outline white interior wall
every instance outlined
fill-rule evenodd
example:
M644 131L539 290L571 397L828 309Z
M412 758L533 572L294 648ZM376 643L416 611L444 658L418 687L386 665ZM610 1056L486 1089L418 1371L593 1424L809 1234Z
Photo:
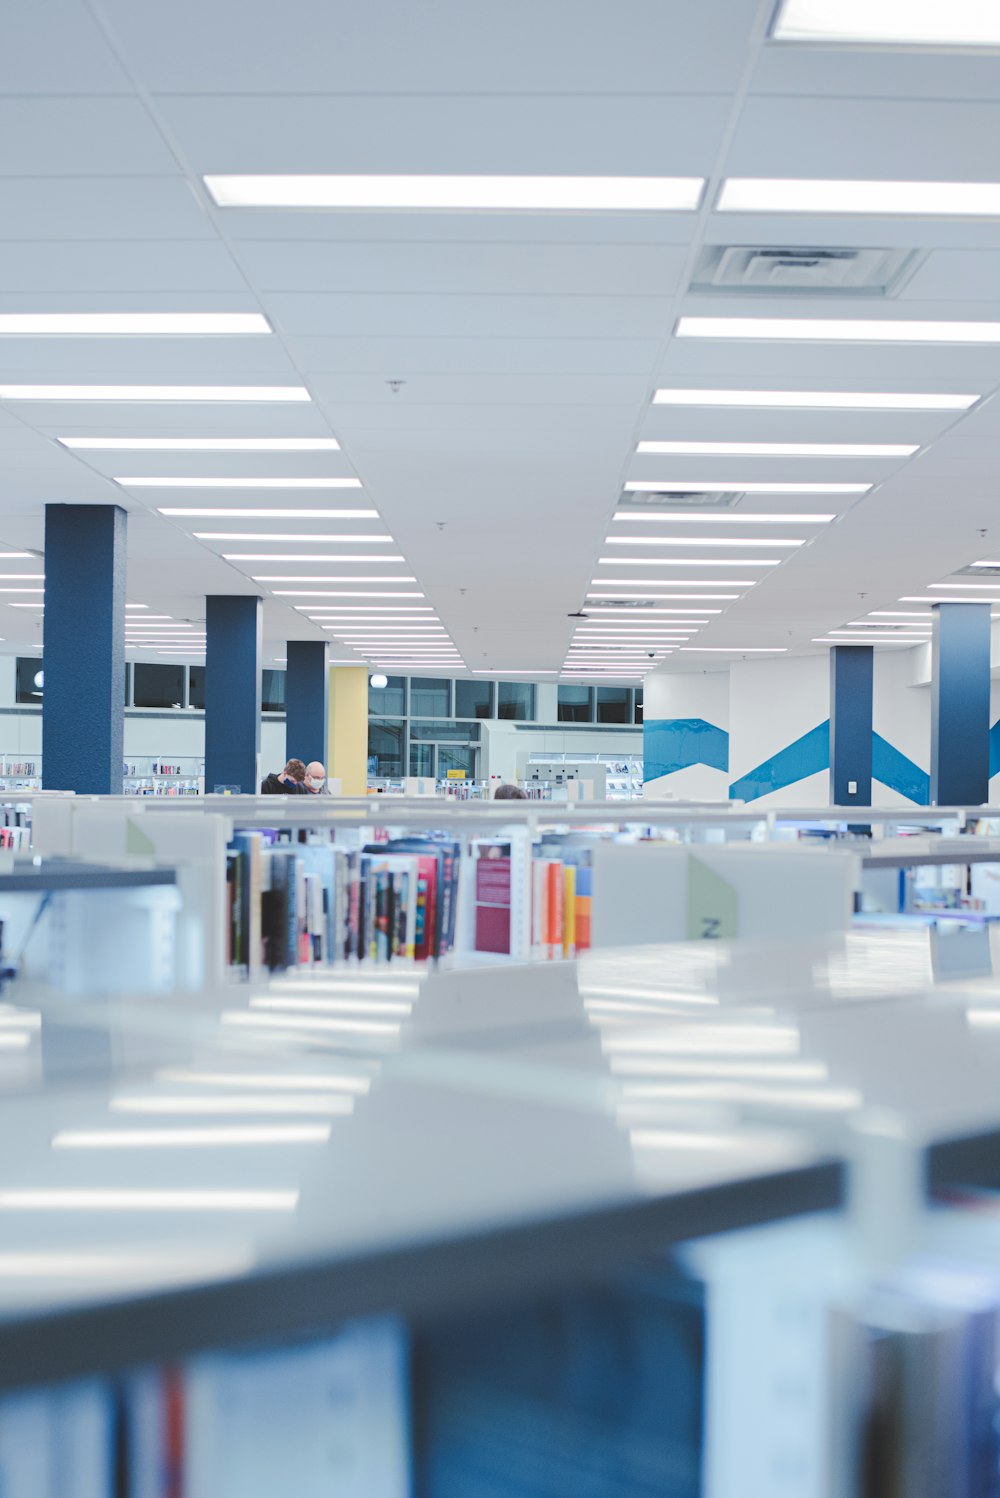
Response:
M518 753L601 754L641 756L643 751L642 729L609 726L571 729L544 727L521 729L512 721L487 722L483 720L480 776L511 782L517 779L517 757Z
M700 720L728 733L730 716L730 683L728 670L678 673L661 668L644 679L644 730L649 747L644 751L646 776L651 776L651 767L664 752L663 735L656 727L677 720ZM698 762L645 781L643 794L652 798L667 796L699 800L728 799L729 771ZM692 746L677 742L676 751L680 753Z
M817 657L738 661L732 665L730 673L730 741L729 778L731 784L787 748L829 718L829 660L826 654ZM828 767L819 772L799 779L773 792L754 799L754 806L816 806L829 802L829 780Z

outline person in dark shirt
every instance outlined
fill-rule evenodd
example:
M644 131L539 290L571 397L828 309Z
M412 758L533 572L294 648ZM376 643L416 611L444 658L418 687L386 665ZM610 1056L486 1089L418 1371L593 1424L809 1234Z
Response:
M300 759L292 758L287 761L283 771L276 773L272 772L261 783L261 794L308 794L305 782L306 771L304 763Z

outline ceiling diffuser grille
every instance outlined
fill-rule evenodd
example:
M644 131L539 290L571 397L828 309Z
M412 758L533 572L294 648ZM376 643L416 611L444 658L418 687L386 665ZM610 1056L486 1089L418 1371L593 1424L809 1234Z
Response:
M864 296L887 296L898 290L905 275L915 271L919 253L908 249L835 247L730 246L715 245L704 248L690 286L692 290L750 293Z
M654 491L646 492L626 491L621 498L619 508L645 510L658 508L669 509L695 508L704 509L732 509L745 497L740 491L717 491L693 490L688 491Z

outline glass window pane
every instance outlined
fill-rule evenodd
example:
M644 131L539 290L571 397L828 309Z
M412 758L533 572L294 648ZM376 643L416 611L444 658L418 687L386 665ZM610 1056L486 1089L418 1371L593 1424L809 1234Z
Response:
M184 669L182 665L144 663L136 662L133 667L134 681L134 706L138 708L179 708L183 700Z
M456 723L451 721L431 720L410 720L410 734L411 742L418 741L479 742L481 735L481 725L477 722L468 722Z
M493 716L493 683L489 681L456 680L455 718L476 718L485 719Z
M196 665L189 668L189 706L204 711L205 703L205 667Z
M262 710L266 712L283 712L285 708L285 684L286 672L282 670L266 669L262 671Z
M388 676L386 688L374 688L369 677L369 713L376 716L390 716L399 717L403 715L405 710L405 676Z
M572 684L574 685L559 685L558 690L557 717L559 721L588 722L593 721L593 707L591 690L588 686Z
M643 721L643 689L640 687L635 689L634 714L634 722L641 724Z
M446 718L450 716L449 699L450 682L446 679L437 679L412 677L410 681L410 715L432 716Z
M16 658L16 703L23 703L40 707L42 699L42 686L36 681L36 677L41 677L43 672L43 659L33 657L29 658L20 657Z
M597 705L596 717L598 723L630 723L632 719L630 696L630 689L626 687L599 687L596 689Z
M434 772L433 768L435 747L432 743L421 743L411 742L410 749L410 775L415 776L431 777Z
M438 751L438 760L437 775L439 779L447 779L449 770L461 770L465 772L465 779L476 779L476 769L478 758L478 750L474 747L469 747L454 745L442 745Z
M401 721L386 721L370 720L368 732L368 756L375 761L374 775L382 777L403 775L403 763L404 725Z
M535 689L533 684L524 683L498 682L498 719L534 720L535 715Z

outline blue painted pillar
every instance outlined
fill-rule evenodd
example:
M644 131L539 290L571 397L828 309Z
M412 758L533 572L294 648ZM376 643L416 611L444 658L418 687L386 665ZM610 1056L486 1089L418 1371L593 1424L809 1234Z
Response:
M874 650L872 646L834 646L830 653L830 796L832 805L871 805L872 787L873 665Z
M125 675L124 644L127 514L120 506L49 504L45 508L44 685L42 704L42 766L44 787L86 794L122 794Z
M307 764L311 761L325 762L326 755L329 678L327 659L327 645L325 641L288 641L285 698L286 724L286 758L297 757Z
M940 603L933 607L930 802L936 805L980 805L988 801L991 604L977 603Z
M262 601L259 597L218 595L206 597L205 750L205 790L209 795L218 787L238 787L242 794L258 794L261 730Z

